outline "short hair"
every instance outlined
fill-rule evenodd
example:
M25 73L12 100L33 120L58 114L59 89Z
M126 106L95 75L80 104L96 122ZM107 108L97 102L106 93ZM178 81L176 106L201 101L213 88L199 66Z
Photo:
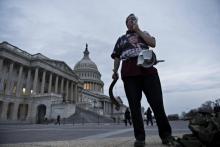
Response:
M138 19L132 12L131 14L127 16L126 21L126 25L127 23L129 18L132 18L138 20Z

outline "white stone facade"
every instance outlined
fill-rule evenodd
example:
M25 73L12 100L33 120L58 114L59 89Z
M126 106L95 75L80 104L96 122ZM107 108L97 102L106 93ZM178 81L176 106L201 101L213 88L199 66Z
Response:
M72 105L71 107L75 108L75 104L77 103L78 99L78 91L83 88L83 84L79 77L74 73L70 67L66 65L63 61L59 61L50 59L38 53L39 54L32 55L6 42L0 43L0 112L0 121L16 121L39 122L46 117L50 119L54 118L53 111L55 111L57 105L63 105L64 109L58 113L64 117L67 117L71 115L66 112L69 106L66 106L67 104ZM75 111L69 111L73 114Z
M115 110L114 107L111 102L109 96L107 96L103 94L104 84L102 80L101 79L101 74L98 69L97 65L90 59L89 54L88 46L86 43L86 47L85 49L83 58L78 62L76 64L74 68L74 72L78 75L83 82L83 86L82 97L80 102L78 102L78 105L85 109L87 109L93 111L102 115L108 116L113 118L117 121L118 120L123 120L124 118L124 113L127 107L125 106L121 100L119 100L121 103L121 107L119 111Z
M46 57L39 53L32 55L6 42L2 42L0 45L0 122L8 122L21 121L35 123L39 123L45 119L56 119L56 115L61 115L62 118L66 118L75 113L76 105L95 111L100 114L112 117L114 115L109 97L103 94L103 88L104 84L101 80L101 75L96 67L95 71L95 66L89 70L85 68L83 70L79 68L74 68L77 70L72 70L65 62L51 59ZM82 73L92 76L89 78L81 77Z

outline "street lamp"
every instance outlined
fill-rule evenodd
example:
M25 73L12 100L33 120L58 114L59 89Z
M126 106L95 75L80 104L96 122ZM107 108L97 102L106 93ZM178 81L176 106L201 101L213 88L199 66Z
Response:
M94 106L94 112L95 110L97 101L96 103L96 100L94 100L94 104L93 108Z

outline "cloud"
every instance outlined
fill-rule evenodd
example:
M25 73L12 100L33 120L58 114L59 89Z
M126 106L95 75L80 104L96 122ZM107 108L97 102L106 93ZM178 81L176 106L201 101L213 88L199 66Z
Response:
M0 0L0 41L6 41L32 54L40 52L50 58L64 61L72 68L82 58L86 43L89 43L90 58L97 64L98 68L102 75L102 79L105 84L105 94L108 94L108 87L111 82L111 74L113 66L113 61L110 57L115 43L118 37L126 32L125 19L128 14L134 13L138 16L140 28L147 31L151 34L156 37L157 45L155 49L158 59L165 59L165 62L157 65L164 93L165 103L168 107L168 113L179 112L187 107L191 107L199 105L203 101L214 96L220 95L219 90L220 79L219 68L220 64L219 59L220 50L219 49L220 32L219 28L220 16L219 12L220 4L218 0L208 1L205 0L168 1L164 4L163 1L148 1L142 0L134 2L130 0L124 1L105 1L99 0L89 1L83 0L79 1L75 0L71 1L68 0L64 2L59 0L47 1L42 0L34 1L24 0L20 1L6 0ZM114 90L119 95L123 98L124 102L127 103L122 81L118 81ZM199 101L191 104L191 97L200 97ZM147 101L143 99L143 105L147 107ZM180 105L178 101L184 99Z

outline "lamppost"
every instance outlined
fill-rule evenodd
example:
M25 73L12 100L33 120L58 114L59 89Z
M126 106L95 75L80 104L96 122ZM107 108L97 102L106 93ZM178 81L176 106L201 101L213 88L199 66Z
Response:
M96 100L94 100L94 104L93 108L94 106L94 112L95 110L97 101L96 103Z

